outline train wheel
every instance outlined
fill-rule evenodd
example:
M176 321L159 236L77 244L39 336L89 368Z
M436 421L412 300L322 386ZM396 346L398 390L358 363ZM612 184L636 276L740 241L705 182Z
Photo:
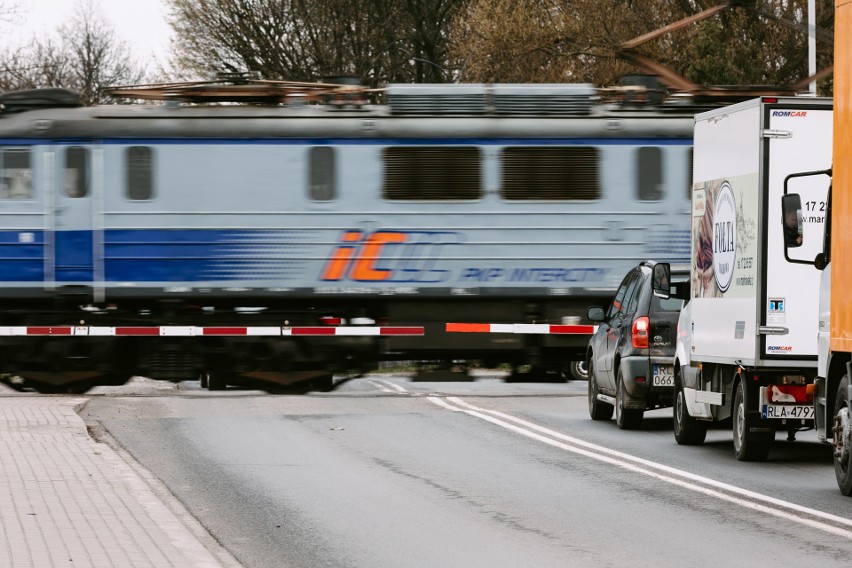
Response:
M574 380L580 380L585 381L589 379L589 371L588 366L586 362L581 360L576 360L569 363L569 369L570 377Z
M333 390L334 386L334 378L332 374L328 374L310 380L310 390L324 392L328 392Z
M224 374L220 372L207 372L207 386L208 390L212 391L223 390L227 387L227 382Z
M208 388L209 380L209 372L205 371L201 371L199 375L199 379L200 387L204 389Z

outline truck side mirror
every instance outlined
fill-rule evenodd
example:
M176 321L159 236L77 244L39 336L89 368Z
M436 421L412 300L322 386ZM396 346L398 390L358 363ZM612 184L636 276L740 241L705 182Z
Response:
M669 263L658 263L654 265L652 275L652 287L654 295L663 299L668 299L671 295L671 271Z
M783 231L785 248L793 248L802 246L803 238L803 221L801 199L799 194L792 193L782 196Z

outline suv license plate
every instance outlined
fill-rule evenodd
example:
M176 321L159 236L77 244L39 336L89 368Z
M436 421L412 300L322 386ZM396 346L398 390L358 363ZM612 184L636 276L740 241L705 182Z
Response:
M662 386L673 387L674 385L673 366L661 365L652 365L652 386Z
M798 419L814 419L815 410L813 405L764 405L762 411L762 417L770 419L785 419L789 418Z

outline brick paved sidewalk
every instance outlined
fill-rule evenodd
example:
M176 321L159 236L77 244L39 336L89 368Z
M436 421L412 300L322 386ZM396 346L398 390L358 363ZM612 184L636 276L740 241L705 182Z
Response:
M84 567L169 567L216 568L239 566L172 497L162 498L162 489L146 471L105 444L93 440L75 409L87 399L81 398L21 395L0 398L0 566L13 568Z

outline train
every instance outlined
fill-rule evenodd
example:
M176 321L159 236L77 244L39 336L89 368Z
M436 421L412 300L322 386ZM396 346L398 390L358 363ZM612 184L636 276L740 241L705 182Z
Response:
M582 379L588 306L607 302L623 275L642 259L688 263L693 107L681 104L644 104L608 96L589 84L490 84L392 85L376 90L264 81L214 81L197 83L117 87L111 93L125 103L84 107L73 92L58 88L0 93L0 378L41 391L86 389L97 384L120 384L135 375L178 381L198 377L206 388L220 388L246 378L281 384L327 379L336 372L366 372L387 361L437 361L533 368ZM536 325L531 333L499 331L454 333L451 324ZM579 324L580 333L558 333Z

